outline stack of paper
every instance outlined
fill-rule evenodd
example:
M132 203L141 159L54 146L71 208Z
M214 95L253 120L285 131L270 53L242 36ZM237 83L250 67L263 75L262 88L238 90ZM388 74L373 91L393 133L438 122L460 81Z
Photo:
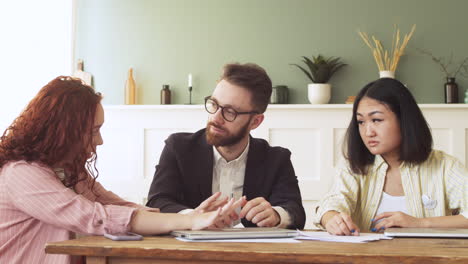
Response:
M293 238L279 238L251 239L208 239L200 240L202 239L196 240L192 240L184 238L176 237L177 240L185 242L211 242L224 243L228 242L243 243L301 243L301 241L299 241Z
M360 233L359 236L340 236L332 235L327 232L310 232L302 231L298 230L298 236L294 239L305 240L315 240L333 242L337 242L360 243L364 243L384 239L393 239L390 237L388 237L383 234L369 233Z

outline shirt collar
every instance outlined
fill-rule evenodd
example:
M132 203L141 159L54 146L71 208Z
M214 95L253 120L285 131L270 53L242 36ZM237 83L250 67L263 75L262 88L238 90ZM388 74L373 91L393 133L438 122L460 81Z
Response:
M376 168L380 168L384 163L385 165L385 169L388 168L388 164L387 163L381 155L375 155L375 157L374 164ZM399 168L402 169L407 167L410 168L411 166L412 165L408 163L403 161L400 165Z
M216 148L217 147L213 146L213 152L214 162L217 163L222 160L223 161L229 164L229 163L240 162L244 162L246 161L249 150L250 140L250 136L248 139L248 142L244 150L239 157L229 162L226 161L219 152Z
M375 158L374 163L376 167L379 167L384 164L388 164L386 162L381 155L375 155Z

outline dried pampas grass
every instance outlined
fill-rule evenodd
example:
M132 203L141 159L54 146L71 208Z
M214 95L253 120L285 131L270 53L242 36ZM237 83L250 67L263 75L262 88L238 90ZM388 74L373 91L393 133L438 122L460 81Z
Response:
M393 36L392 43L392 47L391 51L385 50L381 42L373 36L369 38L368 34L364 32L358 31L359 34L367 46L371 49L373 56L380 71L391 71L395 72L399 61L401 57L404 53L404 51L416 28L414 24L409 34L405 34L402 42L400 36L400 29L396 25L394 26L395 30Z

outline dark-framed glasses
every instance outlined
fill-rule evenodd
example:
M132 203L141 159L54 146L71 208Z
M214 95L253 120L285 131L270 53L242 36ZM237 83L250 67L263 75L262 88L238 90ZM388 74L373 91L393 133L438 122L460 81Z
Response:
M259 114L259 111L239 112L237 111L231 107L227 106L225 107L220 105L214 100L209 96L208 96L206 97L205 98L205 108L207 112L211 114L215 114L219 109L221 109L221 113L224 119L229 122L233 122L237 117L238 115L253 114Z

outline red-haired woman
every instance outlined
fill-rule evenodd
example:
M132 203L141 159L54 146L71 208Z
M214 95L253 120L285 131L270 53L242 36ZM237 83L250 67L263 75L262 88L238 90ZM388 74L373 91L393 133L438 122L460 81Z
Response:
M96 146L103 143L100 133L100 128L104 121L104 114L100 94L76 79L60 76L43 87L22 113L4 133L0 140L0 263L70 263L70 257L65 255L45 255L44 248L46 242L70 239L72 232L84 234L124 233L129 231L141 234L151 234L166 233L175 229L201 229L211 226L222 218L221 213L230 214L241 202L231 201L221 209L208 213L195 213L190 215L172 214L163 214L133 203L125 201L111 192L106 190L96 181L97 171L94 166L96 158Z

